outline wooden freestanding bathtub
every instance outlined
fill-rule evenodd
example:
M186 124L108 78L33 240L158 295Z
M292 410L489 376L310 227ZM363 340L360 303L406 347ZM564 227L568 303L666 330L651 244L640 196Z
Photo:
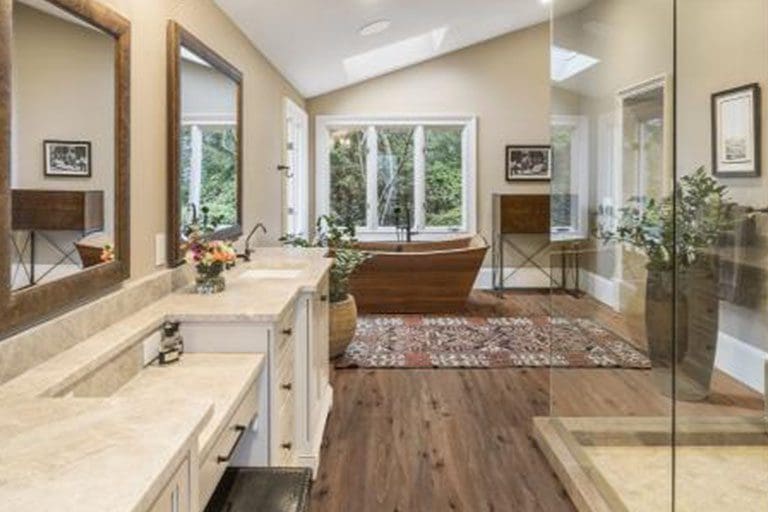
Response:
M355 297L359 311L363 313L451 313L462 309L475 282L489 245L481 235L473 237L461 238L435 242L360 242L359 247L372 255L351 277L351 292Z

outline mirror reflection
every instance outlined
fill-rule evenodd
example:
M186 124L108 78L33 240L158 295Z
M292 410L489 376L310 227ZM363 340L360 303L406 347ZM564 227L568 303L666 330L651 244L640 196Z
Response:
M238 141L238 83L220 71L204 58L182 46L180 69L181 109L180 152L180 227L183 240L195 224L204 231L216 234L238 225L237 171L239 146Z
M19 290L57 280L111 260L115 222L115 42L112 37L43 0L13 0L12 59L11 199L11 290Z

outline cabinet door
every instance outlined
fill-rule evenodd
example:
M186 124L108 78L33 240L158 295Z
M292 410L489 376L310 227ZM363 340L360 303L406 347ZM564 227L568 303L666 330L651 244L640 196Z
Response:
M190 466L189 459L185 459L149 510L149 512L187 512L191 511L191 499L190 495L191 491L189 475Z
M329 380L329 291L328 278L326 277L314 297L312 308L312 317L313 327L312 332L311 355L312 367L310 371L310 395L314 403L319 406L321 402Z

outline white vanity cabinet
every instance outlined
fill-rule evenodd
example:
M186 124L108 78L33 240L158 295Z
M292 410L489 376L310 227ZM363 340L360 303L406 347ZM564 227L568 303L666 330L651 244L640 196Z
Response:
M315 292L302 294L298 300L297 306L299 325L303 330L298 337L296 360L297 385L296 390L296 416L299 420L296 426L297 460L298 465L312 468L314 474L317 470L322 439L326 421L332 404L333 393L329 381L329 282L327 274Z
M301 292L295 302L287 308L276 322L181 322L181 329L186 352L249 353L267 353L267 365L258 382L258 417L242 437L231 464L240 467L285 466L307 466L316 470L325 422L332 403L332 390L329 384L328 337L328 279L327 274L315 292Z
M194 502L192 495L194 491L191 474L193 471L189 456L180 465L153 504L150 508L148 512L190 512L199 510Z

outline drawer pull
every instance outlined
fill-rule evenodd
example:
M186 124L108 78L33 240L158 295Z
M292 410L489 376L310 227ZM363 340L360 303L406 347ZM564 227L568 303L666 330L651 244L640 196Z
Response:
M247 429L247 427L243 425L235 425L234 429L238 434L237 438L229 452L225 457L221 455L217 456L217 463L229 462L233 456L236 448L239 442Z
M292 446L292 443L288 442L286 443L281 444L282 449L291 450Z
M287 328L282 330L282 334L288 336L292 335L293 331L293 329L291 328Z
M281 388L285 390L291 390L292 388L292 383L286 383L281 385Z

